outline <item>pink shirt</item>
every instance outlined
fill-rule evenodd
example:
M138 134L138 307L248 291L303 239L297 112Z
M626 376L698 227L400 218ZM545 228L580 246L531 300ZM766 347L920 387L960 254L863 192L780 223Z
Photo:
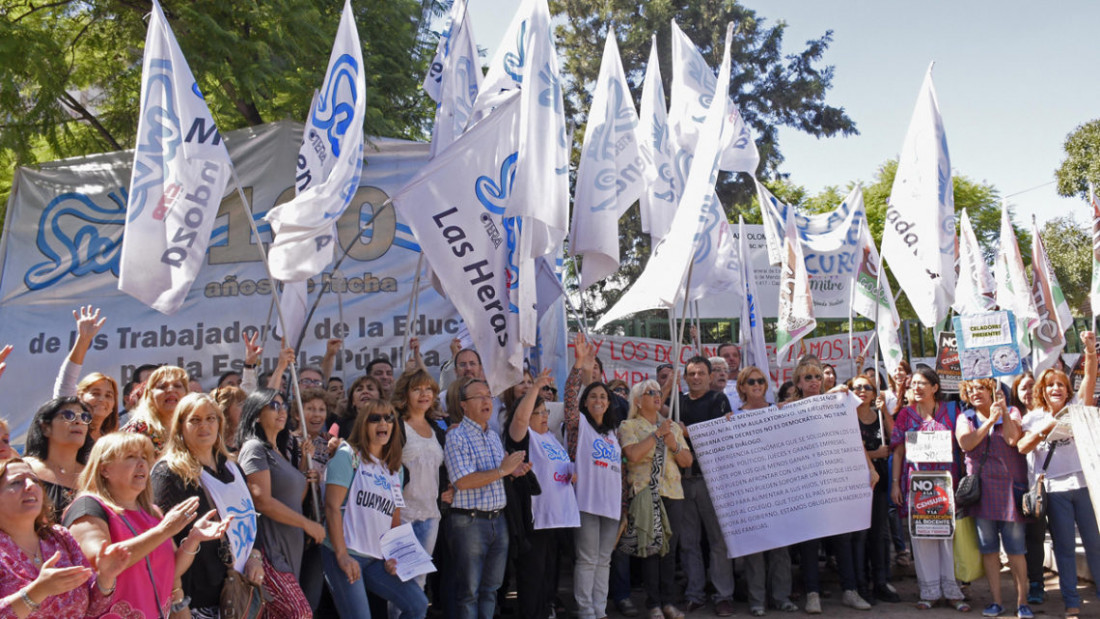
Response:
M109 607L112 598L105 597L99 592L94 575L84 584L68 592L47 598L42 601L40 609L30 614L27 619L76 619L99 616ZM5 604L2 600L30 584L39 575L39 570L7 534L0 531L0 585L0 619L7 619L17 617L10 604ZM50 528L50 535L39 543L43 559L47 559L56 552L61 553L56 567L90 566L76 541L68 531L60 526L55 525Z

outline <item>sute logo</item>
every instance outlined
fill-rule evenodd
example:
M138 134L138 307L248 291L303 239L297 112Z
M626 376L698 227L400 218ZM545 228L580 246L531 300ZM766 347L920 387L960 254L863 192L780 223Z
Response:
M163 221L166 215L176 203L182 193L183 189L182 185L178 183L173 183L165 187L165 188L160 200L154 210L152 216L154 220Z

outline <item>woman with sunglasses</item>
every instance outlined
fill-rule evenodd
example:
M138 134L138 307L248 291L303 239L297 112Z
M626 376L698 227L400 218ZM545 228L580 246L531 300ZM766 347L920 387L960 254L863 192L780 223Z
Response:
M151 439L154 445L156 458L161 455L176 406L182 397L189 392L189 376L183 368L172 366L163 366L156 369L148 378L138 406L131 414L122 431L143 434Z
M87 462L93 443L88 431L93 416L76 396L53 398L39 408L32 419L27 435L24 453L26 460L40 480L55 511L52 515L55 520L67 508L75 494L79 476Z
M238 569L251 583L263 586L263 568L259 550L253 548L257 527L257 518L243 472L230 458L224 444L224 420L217 404L212 397L204 394L189 394L182 399L177 407L164 455L153 467L151 477L154 503L164 511L191 499L197 499L197 513L206 513L214 508L222 520L229 523L228 534L222 540L203 542L198 546L190 567L181 574L182 595L189 600L191 616L195 619L218 619L221 593L228 569ZM173 537L178 546L183 546L191 529L186 526ZM232 562L228 568L222 552Z
M770 589L774 607L784 612L796 612L799 607L790 600L792 586L790 553L788 547L781 547L744 557L745 578L748 586L748 597L751 616L764 616L767 599L767 593ZM736 378L736 390L742 404L740 408L730 413L730 417L767 409L772 405L767 401L768 379L760 368L753 366L744 366Z
M299 471L298 463L291 461L290 432L287 426L288 411L281 394L271 389L259 389L248 396L243 405L237 441L240 446L238 462L245 475L259 519L257 541L262 553L265 589L275 598L266 607L266 615L272 619L298 619L312 617L312 610L298 582L306 534L319 543L325 538L324 526L303 515L302 506L308 488L307 477ZM306 459L311 455L311 443L303 445Z
M953 440L956 421L953 403L944 403L938 374L928 365L918 365L908 382L913 404L898 411L890 441L893 457L891 476L891 499L908 514L909 477L912 472L920 470L951 470L953 480L959 478L954 462L917 464L906 461L906 433L910 431L933 431L950 432ZM970 608L954 576L954 553L951 539L925 539L915 538L911 541L920 594L917 609L928 610L942 597L959 612L968 612Z
M1048 369L1039 374L1033 392L1034 409L1023 419L1023 435L1017 444L1018 450L1027 456L1030 483L1034 484L1045 468L1044 484L1047 493L1047 515L1059 577L1059 585L1068 618L1080 616L1081 598L1077 588L1076 539L1080 537L1090 571L1100 575L1100 531L1090 495L1092 491L1086 484L1071 425L1066 423L1065 409L1072 395L1071 382L1067 374L1055 369ZM1081 337L1084 360L1084 378L1074 402L1093 406L1093 389L1097 376L1097 357L1095 351L1095 335L1091 332L1082 332Z
M138 619L158 619L187 606L182 590L177 587L178 574L188 569L202 542L220 538L230 522L218 523L214 511L206 513L196 523L177 549L171 538L197 517L198 500L193 498L176 505L164 514L153 505L148 477L153 460L153 446L147 437L129 433L113 433L97 441L90 455L89 464L80 477L80 494L65 512L63 522L79 543L86 557L93 561L107 545L118 544L130 551L126 569L118 576L116 593L107 614Z
M376 401L367 404L355 423L348 441L340 446L326 468L325 513L328 531L322 551L325 576L341 618L371 619L367 591L390 601L400 618L420 619L426 616L428 604L425 594L415 580L401 581L396 575L396 559L383 559L380 540L383 534L401 524L402 486L402 437L395 410L390 402Z
M843 592L842 601L844 605L859 610L869 610L872 606L858 594L858 584L851 534L842 534L830 537L826 540L818 539L810 540L797 544L801 554L801 566L804 588L806 592L805 613L810 614L820 614L822 610L820 599L820 568L818 557L822 541L826 541L831 544L835 552ZM793 373L794 392L792 401L824 394L824 372L821 366L816 360L799 362ZM839 385L830 390L835 392L848 390L845 385Z
M651 478L657 478L657 492L667 518L667 528L659 529L667 538L668 551L664 554L655 554L641 559L646 602L650 617L673 619L685 616L675 605L678 595L675 579L675 560L678 543L678 531L681 526L684 494L681 482L680 467L690 467L694 460L680 425L660 416L663 392L656 380L649 379L635 384L630 393L628 418L622 423L619 430L627 468L626 480L633 495L651 484ZM653 540L658 534L657 521L651 520L654 524L650 530L639 532L639 539ZM654 459L659 453L658 466L654 467Z
M549 413L539 393L553 380L547 369L533 380L533 386L509 411L505 420L505 448L508 453L525 452L541 492L532 496L530 487L522 482L523 476L514 478L506 511L514 512L514 520L510 515L509 522L519 523L518 530L509 530L512 540L523 540L516 544L515 571L519 616L534 619L547 619L553 612L558 580L559 550L566 541L565 530L580 526L580 517L573 485L574 468L565 449L549 429Z
M117 579L129 558L129 551L117 544L107 546L97 555L94 569L68 530L52 523L49 501L39 479L25 461L14 458L0 462L0 566L0 615L27 619L78 619L102 615L113 601Z
M893 430L893 419L883 411L883 400L873 379L858 374L848 382L849 390L859 401L857 412L864 449L878 475L878 479L873 487L871 518L871 527L866 531L856 533L857 537L862 537L862 543L855 554L857 578L862 596L869 601L899 602L900 598L890 581L890 546L888 478L889 439ZM863 573L864 567L869 561L871 572L869 579Z

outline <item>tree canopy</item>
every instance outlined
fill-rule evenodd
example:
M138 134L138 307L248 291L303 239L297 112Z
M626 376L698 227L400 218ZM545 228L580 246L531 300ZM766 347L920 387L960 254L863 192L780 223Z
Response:
M1081 125L1068 135L1064 144L1066 157L1055 173L1058 193L1063 196L1070 197L1077 195L1087 199L1089 182L1100 185L1100 118Z
M13 166L131 147L136 130L144 43L151 4L148 0L62 0L54 2L0 0L0 203L6 202ZM282 119L305 119L314 90L321 85L343 4L342 0L270 0L266 2L224 2L217 0L163 0L162 7L221 131L225 131ZM427 19L438 11L438 2L414 0L357 0L353 3L362 46L367 88L367 135L424 138L435 108L419 88L435 45L433 37L425 36Z

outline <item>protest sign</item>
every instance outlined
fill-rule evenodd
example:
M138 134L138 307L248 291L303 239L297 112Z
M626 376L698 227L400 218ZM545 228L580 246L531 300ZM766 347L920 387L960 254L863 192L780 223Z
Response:
M656 367L663 363L673 363L671 342L657 339L625 336L602 336L594 333L588 340L597 347L597 356L603 364L605 380L621 379L630 384L656 377ZM841 380L857 373L853 356L849 354L847 333L834 335L803 339L805 354L811 354L819 358L821 362L834 365ZM782 369L776 367L774 343L768 343L767 350L772 380L782 382L791 379L795 363L800 354L798 350L790 351ZM704 344L701 351L690 345L681 346L680 363L682 368L690 358L698 354L708 357L717 356L717 344ZM874 332L862 331L853 333L852 341L856 354L865 347ZM571 334L569 340L570 350L575 334ZM571 351L567 358L573 359Z
M1021 356L1016 334L1016 321L1011 311L997 311L987 313L957 316L953 317L961 376L963 380L1017 375L1022 372Z
M947 471L930 471L928 472L914 472L910 477L909 508L910 532L912 537L934 539L953 538L955 526L955 507L951 473Z
M961 379L961 370L955 334L947 331L938 333L937 344L937 352L935 362L936 372L940 378L940 391L944 394L951 394L958 393L958 385Z
M261 371L273 370L280 343L272 333L276 320L269 316L271 284L262 265L257 242L270 243L268 227L260 222L261 239L253 239L236 191L222 198L204 263L179 312L168 318L117 290L120 242L125 218L125 198L133 155L120 151L17 169L6 217L0 270L0 342L14 345L3 380L7 386L5 413L17 444L36 408L51 396L53 380L76 335L71 310L90 303L101 308L107 320L87 356L83 374L98 370L125 383L140 363L170 363L182 366L209 390L222 372L241 369L245 351L243 335L259 328L267 334ZM328 291L309 327L298 360L300 366L320 364L328 337L345 337L345 347L337 362L336 376L356 377L373 358L401 359L404 336L415 322L426 365L436 368L449 357L448 345L462 324L454 308L422 279L417 316L407 316L419 251L404 217L386 202L427 160L428 145L401 140L373 138L365 154L367 163L349 209L337 221L339 252L349 251L340 271L329 269L308 281L310 303L322 289ZM223 136L257 221L274 206L293 198L298 144L302 134L302 124L281 122L228 133Z
M737 414L727 421L724 417L688 426L695 456L701 466L731 559L804 541L869 528L871 493L868 470L859 431L855 399L848 394L835 393L807 398L787 405L782 409L773 407Z
M907 431L906 436L906 460L915 463L936 463L951 462L953 458L953 450L952 433L948 431Z

